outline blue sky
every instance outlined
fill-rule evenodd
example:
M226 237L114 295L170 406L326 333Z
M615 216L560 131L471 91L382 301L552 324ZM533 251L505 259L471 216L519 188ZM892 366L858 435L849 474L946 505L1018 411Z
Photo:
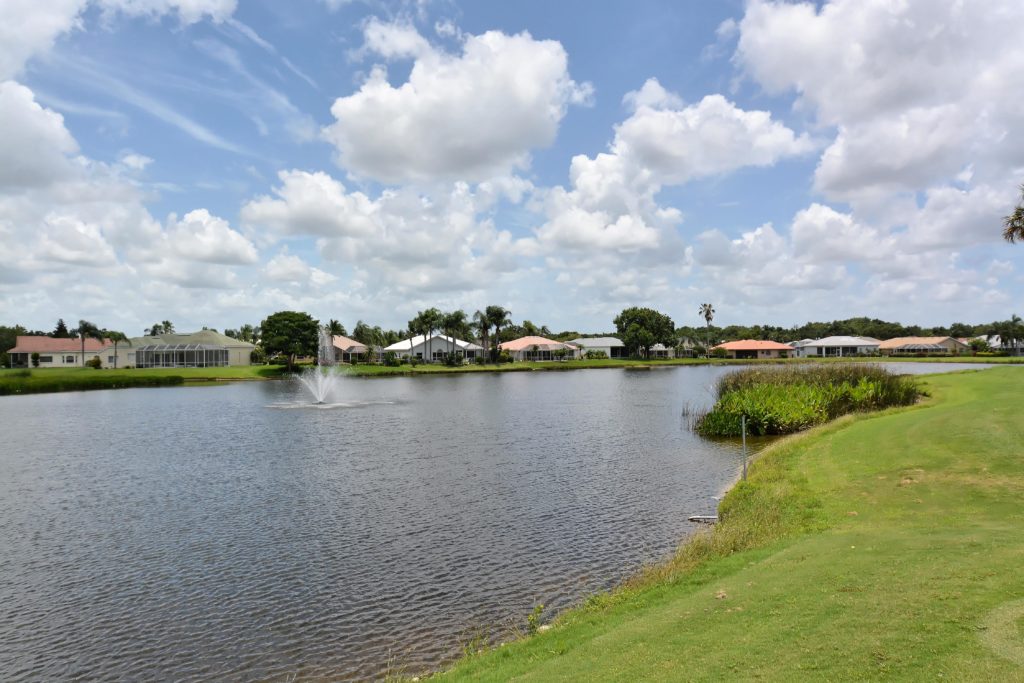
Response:
M625 305L652 305L683 324L699 324L698 304L712 301L723 324L781 324L864 315L927 325L1007 319L1021 297L1020 250L999 240L1000 217L1012 210L1024 172L1023 109L1013 96L1024 84L1024 51L1012 31L1024 12L1018 2L836 0L818 4L774 2L504 3L223 0L13 0L0 7L0 124L9 133L0 144L0 236L9 247L0 257L0 323L50 328L59 316L136 334L155 320L171 319L179 329L236 327L282 309L306 310L319 318L400 327L420 309L505 305L514 315L558 330L603 331Z

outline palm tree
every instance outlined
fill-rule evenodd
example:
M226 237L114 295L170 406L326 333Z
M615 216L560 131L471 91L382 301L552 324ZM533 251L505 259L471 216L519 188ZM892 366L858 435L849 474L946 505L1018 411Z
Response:
M327 322L326 329L327 333L332 336L342 336L346 335L346 331L343 325L337 319L332 319Z
M112 341L114 344L114 368L117 369L117 352L119 343L126 343L130 346L132 345L130 340L123 332L111 330L105 330L102 334L106 339Z
M432 307L420 313L422 326L427 339L425 340L428 346L427 351L428 361L433 362L432 349L432 338L433 334L441 325L443 316L439 309Z
M104 339L102 331L94 324L88 321L80 320L78 328L72 331L74 335L79 336L81 341L82 365L85 368L85 341L87 337L95 339L102 343Z
M706 354L710 355L710 326L715 313L714 309L710 303L702 303L699 310L699 314L705 319L707 328L707 335Z
M461 309L444 314L441 318L441 327L445 330L445 334L450 338L450 353L453 358L456 352L455 347L455 337L467 326L467 314Z
M162 321L163 334L170 334L174 333L174 326L172 322L168 320Z
M495 332L493 344L492 359L496 361L498 354L498 346L500 343L500 334L501 328L511 324L511 315L509 311L500 306L488 306L486 309L486 315L489 322L495 328Z
M490 322L485 312L478 310L473 314L473 326L485 351L488 347Z
M1022 198L1012 213L1004 217L1003 227L1004 225L1003 237L1011 243L1015 243L1019 239L1024 241L1024 184L1021 188Z
M163 334L164 332L162 325L159 323L154 323L151 327L146 329L144 332L144 336L158 336Z

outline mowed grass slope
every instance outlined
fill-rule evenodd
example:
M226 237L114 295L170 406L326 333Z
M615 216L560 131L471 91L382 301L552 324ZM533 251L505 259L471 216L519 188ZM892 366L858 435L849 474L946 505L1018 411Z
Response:
M599 597L562 617L550 631L467 659L438 678L459 681L812 680L1024 681L1024 480L1024 370L1003 368L980 372L928 377L926 387L934 396L923 406L847 418L772 447L752 469L750 481L734 488L721 505L722 522L711 533L686 546L673 561L646 574L615 594Z
M263 379L281 376L284 371L284 366L261 366L194 368L110 369L74 368L39 368L14 370L0 369L0 395L92 390L171 385L194 382L207 382L217 380L234 380Z

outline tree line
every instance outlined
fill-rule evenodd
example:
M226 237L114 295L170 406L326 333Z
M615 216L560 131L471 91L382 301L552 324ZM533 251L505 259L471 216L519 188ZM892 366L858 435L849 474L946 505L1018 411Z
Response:
M443 311L434 307L419 311L402 329L388 329L359 320L349 333L337 319L330 319L324 325L330 334L347 336L371 348L382 348L416 335L431 337L436 333L452 338L476 342L484 347L487 358L493 362L500 360L499 344L525 336L540 336L562 341L591 336L616 336L624 342L628 355L646 357L655 344L704 352L706 347L725 341L744 339L770 340L781 343L839 335L860 336L884 339L913 336L947 336L964 338L998 335L1004 344L1015 345L1024 341L1024 326L1019 316L981 324L953 323L948 326L923 327L865 317L858 317L786 327L772 324L713 326L714 309L708 304L702 304L698 313L706 320L703 326L676 326L669 316L651 308L633 307L624 309L612 322L614 329L594 335L571 330L554 332L546 325L539 326L528 320L516 323L508 309L498 305L488 306L469 315L463 310ZM236 329L224 329L224 335L257 345L254 360L283 355L291 360L301 356L316 356L321 322L304 312L282 311L269 316L258 324L245 324ZM111 339L117 345L131 342L121 331L104 329L84 319L71 329L61 318L51 331L30 330L20 325L0 326L0 366L9 365L5 351L14 347L19 334L80 339L83 355L86 338ZM164 320L145 329L144 336L175 333L172 321ZM454 356L456 349L450 340L441 351Z

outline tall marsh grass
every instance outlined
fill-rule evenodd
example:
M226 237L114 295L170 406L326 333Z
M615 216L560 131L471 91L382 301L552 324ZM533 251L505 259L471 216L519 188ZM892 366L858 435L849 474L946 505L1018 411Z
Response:
M914 377L893 374L878 366L831 364L749 368L725 375L717 383L717 402L707 414L694 416L693 425L696 432L704 436L740 436L742 416L746 415L748 435L781 435L803 430L852 412L873 410L913 404L922 393Z

